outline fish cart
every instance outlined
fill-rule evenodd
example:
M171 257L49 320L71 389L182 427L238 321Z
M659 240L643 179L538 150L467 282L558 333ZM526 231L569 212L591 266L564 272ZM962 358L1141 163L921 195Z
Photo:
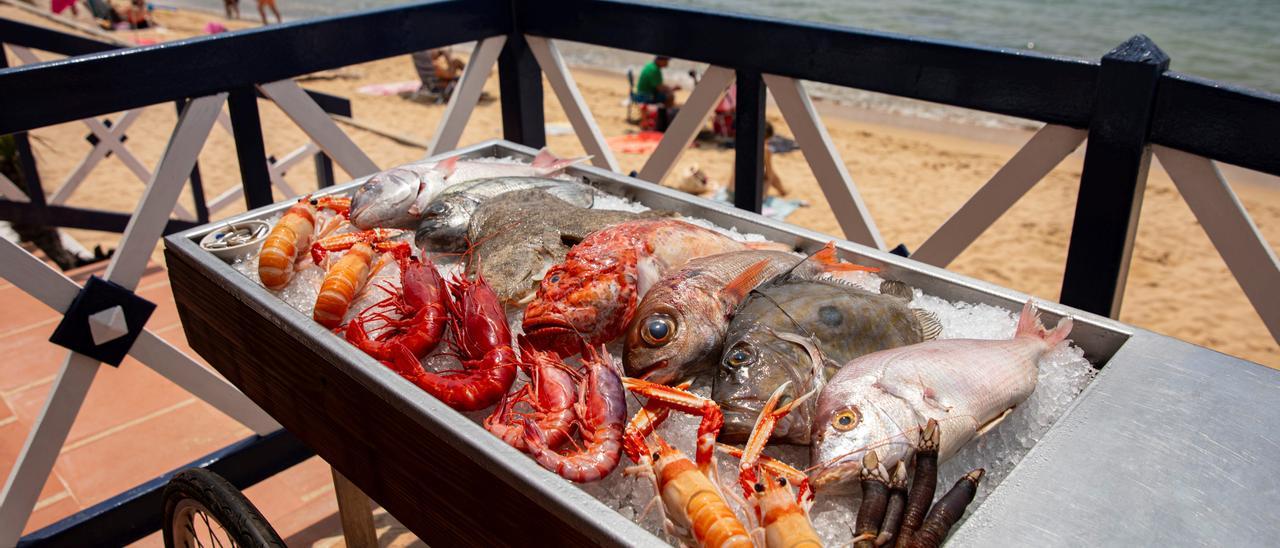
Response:
M217 223L175 234L165 239L165 252L177 307L190 345L232 383L429 544L538 545L661 545L664 541L486 432L480 425L407 382L198 245L202 237L228 223L270 218L291 205L281 202ZM1280 424L1280 372L1066 306L1045 304L1046 324L1068 314L1076 321L1071 337L1100 372L997 488L955 530L949 542L956 546L1192 544L1261 545L1280 534L1273 507L1280 495L1280 463L1272 425ZM830 237L735 208L592 167L572 167L568 174L585 178L598 188L656 209L672 210L808 251L818 250ZM853 243L837 241L838 254L845 260L874 267L933 296L1017 311L1027 299L1026 295ZM531 158L535 150L504 141L490 141L442 156ZM360 182L325 189L322 194L349 194Z

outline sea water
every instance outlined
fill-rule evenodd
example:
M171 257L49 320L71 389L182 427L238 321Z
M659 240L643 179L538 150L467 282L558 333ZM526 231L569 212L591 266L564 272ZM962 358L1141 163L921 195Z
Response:
M964 42L978 45L1095 60L1136 33L1148 35L1171 57L1173 70L1272 92L1280 92L1280 21L1275 0L1078 0L1070 2L1047 2L1039 0L902 0L890 3L873 0L668 0L668 3L718 12L739 13ZM814 95L843 103L897 114L997 126L1027 125L1025 121L833 86L807 84ZM559 48L571 64L620 72L637 69L652 58L647 54L562 41ZM399 0L280 0L279 5L287 19L301 19L400 4ZM675 60L665 73L669 80L689 86L685 72L705 66ZM162 4L221 10L212 0L159 0ZM636 29L637 34L661 29Z
M1037 387L1032 395L990 432L965 446L952 458L940 466L938 497L967 471L983 467L986 471L971 509L978 507L1094 377L1095 370L1083 355L1083 351L1067 341L1049 350L1039 359ZM629 464L624 457L619 466L603 480L579 486L585 491L654 534L674 543L679 541L665 533L661 504L652 504L656 493L651 479L641 474L627 474ZM1013 312L989 305L949 301L915 290L912 305L936 314L944 327L940 338L1010 339L1015 331L1017 319ZM819 494L810 516L827 546L849 543L859 501L857 496ZM311 265L300 270L288 286L274 294L299 311L310 316L324 269ZM388 307L378 305L399 282L399 268L393 264L379 271L348 311L346 322L367 308L392 313ZM674 412L658 430L658 434L693 459L699 417ZM736 460L723 454L717 456L717 481L745 524L751 519L736 483ZM809 463L809 448L796 446L770 446L765 453L803 470ZM648 207L613 195L603 195L595 201L592 208L640 212ZM456 358L447 355L442 348L424 359L425 368L438 371L457 367ZM719 227L703 219L684 218L692 223L715 229L740 241L764 241L763 236ZM442 275L453 276L462 274L462 264L454 258L436 257ZM256 256L232 264L234 268L258 284ZM878 291L882 278L865 272L854 282L871 291ZM703 397L710 395L710 376L705 376L698 379L690 390ZM521 311L512 309L507 317L514 336L520 332ZM640 400L628 395L629 416L639 410ZM465 413L471 420L480 423L490 411ZM621 341L608 346L613 356L621 356ZM522 373L513 390L528 381Z

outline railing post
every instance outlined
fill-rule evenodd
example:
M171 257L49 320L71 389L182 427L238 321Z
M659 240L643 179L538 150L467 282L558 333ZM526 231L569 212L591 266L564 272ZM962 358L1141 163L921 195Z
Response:
M1147 139L1157 86L1161 75L1168 69L1170 58L1145 36L1138 34L1102 57L1095 100L1060 298L1062 303L1105 316L1118 317L1128 272L1150 158L1150 149Z
M517 29L507 39L498 59L499 84L504 138L531 147L540 148L546 145L543 101L542 73L522 33Z
M229 91L228 105L238 161L241 173L245 199L249 210L273 203L270 177L268 169L257 101L257 91L252 87L245 87Z
M321 152L313 156L315 166L317 181L317 188L321 189L335 185L335 178L332 161L325 153Z
M759 213L763 208L764 186L764 158L763 154L765 127L766 92L761 73L753 71L740 70L736 72L737 91L735 117L735 171L734 206Z

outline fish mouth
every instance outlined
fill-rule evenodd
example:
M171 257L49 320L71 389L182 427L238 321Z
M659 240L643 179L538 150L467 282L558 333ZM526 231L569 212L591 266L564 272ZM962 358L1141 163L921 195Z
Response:
M676 380L671 371L665 370L670 360L664 359L653 363L646 367L640 368L635 368L623 365L629 371L630 376L642 379L651 382L661 384L666 384L672 381Z
M833 464L820 467L811 474L810 480L815 490L832 491L843 491L849 489L854 485L861 469L861 455L856 458L847 458Z
M527 316L522 326L526 337L534 348L542 351L555 353L562 358L574 355L581 351L584 339L565 319L554 317L535 318L532 322Z
M762 407L762 402L752 402L752 405L731 401L726 401L719 404L723 415L724 423L718 438L723 443L745 443L749 437Z

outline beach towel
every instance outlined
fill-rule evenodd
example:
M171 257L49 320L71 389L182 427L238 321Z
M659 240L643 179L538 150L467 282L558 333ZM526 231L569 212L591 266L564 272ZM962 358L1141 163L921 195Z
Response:
M781 154L790 152L800 149L799 145L792 139L778 135L775 135L766 141L766 145L772 154Z
M613 137L607 139L610 148L621 153L632 154L650 154L657 148L658 144L664 134L657 131L643 131L636 133L631 133Z
M784 220L793 212L802 207L809 207L808 202L798 199L789 199L776 196L768 195L764 200L761 213L766 216L780 221ZM733 192L725 188L718 188L713 195L712 199L723 202L732 203L733 199Z
M401 93L411 93L419 90L422 84L420 81L403 81L389 83L371 84L359 87L355 90L361 94L373 96L390 96L397 95Z
M69 7L73 6L76 2L76 0L52 0L51 7L52 11L56 14L60 14Z

